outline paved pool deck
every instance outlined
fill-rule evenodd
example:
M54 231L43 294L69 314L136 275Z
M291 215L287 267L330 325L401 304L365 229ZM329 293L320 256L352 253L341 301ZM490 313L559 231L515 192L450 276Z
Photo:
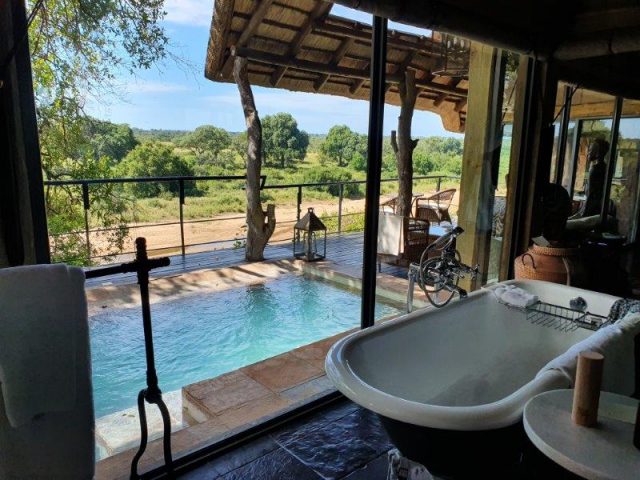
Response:
M324 372L324 360L328 351L336 341L358 329L353 329L216 377L185 386L180 391L168 392L167 397L172 419L172 449L175 458L191 452L293 409L334 389ZM356 265L326 261L307 263L297 260L273 260L162 276L151 279L151 304L204 292L216 292L265 282L286 275L303 273L321 278L350 288L361 289L361 268ZM139 429L137 410L133 408L98 419L96 423L96 438L100 448L109 456L96 464L96 479L128 478L131 459L137 448ZM130 283L96 286L87 290L90 315L106 308L122 308L139 306L138 285ZM377 276L377 295L402 306L406 301L407 279L380 272ZM142 472L162 464L161 423L155 411L150 418L150 443L140 465ZM416 287L414 306L421 307L426 305ZM148 406L148 411L156 410L154 406Z

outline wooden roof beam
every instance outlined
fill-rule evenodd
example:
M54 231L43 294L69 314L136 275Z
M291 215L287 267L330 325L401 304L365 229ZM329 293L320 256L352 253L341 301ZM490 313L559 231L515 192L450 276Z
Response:
M634 28L613 30L591 35L582 39L571 40L561 43L554 52L554 58L561 61L582 59L587 58L640 51L640 28L636 27Z
M236 42L236 46L241 47L245 46L262 21L273 2L273 0L262 0L257 6L247 25ZM221 70L223 78L227 78L230 76L233 65L233 59L231 54L226 60Z
M438 107L443 104L447 96L446 94L440 94L434 101L434 107Z
M371 44L371 28L367 25L356 22L354 22L348 26L330 22L339 20L341 24L344 20L340 17L328 15L325 21L316 25L316 30L320 33L338 35L342 37L348 37ZM405 50L417 50L428 55L430 47L440 48L441 44L427 37L416 37L421 41L411 41L396 37L390 31L387 41L388 46L396 49ZM438 50L434 50L434 54L439 54Z
M489 9L486 15L479 15L457 2L442 0L433 0L417 2L421 8L409 8L412 2L393 0L333 0L338 4L410 25L464 36L470 39L515 51L519 53L530 54L535 53L542 57L549 52L536 50L537 45L532 31L527 30L496 18ZM552 12L560 17L557 12L550 8L551 0L545 0L539 10ZM557 20L569 23L569 19L562 17Z
M337 67L342 59L344 58L348 50L351 48L355 41L353 38L345 38L338 49L335 53L330 62L330 66ZM324 73L314 84L314 88L317 93L320 89L324 87L330 76L331 75Z
M251 60L270 65L275 65L287 67L315 73L320 73L367 81L369 78L369 71L337 66L282 56L246 48L236 47L232 47L232 55L246 57ZM421 79L416 81L416 85L421 88L459 98L466 98L467 91L448 86L433 83ZM400 82L401 75L397 74L387 75L387 81L396 84Z
M462 99L460 100L459 100L455 103L454 110L456 112L461 112L463 109L467 104L467 99Z
M364 84L366 80L364 79L358 79L354 81L353 85L349 88L349 92L353 95L355 95L358 91Z
M302 45L307 35L312 32L317 21L324 16L327 16L333 5L331 2L320 1L312 11L296 35L288 51L288 55L294 58L296 57L302 48ZM279 66L274 72L271 78L271 84L276 87L287 70L287 66Z

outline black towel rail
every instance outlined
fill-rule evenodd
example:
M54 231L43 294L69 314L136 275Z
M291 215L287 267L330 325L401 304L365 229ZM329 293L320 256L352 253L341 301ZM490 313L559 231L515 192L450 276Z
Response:
M162 393L159 387L155 364L154 349L149 296L149 272L154 269L170 265L170 259L166 257L150 259L148 257L145 238L139 237L135 239L136 251L136 257L134 261L119 265L89 270L85 272L86 279L124 273L136 272L141 295L141 299L145 349L147 369L146 374L147 387L139 392L137 402L141 429L140 445L131 463L131 478L135 479L140 478L138 471L138 464L147 447L148 439L148 428L146 418L145 402L156 405L160 411L163 423L163 447L166 476L172 477L174 472L171 448L171 428L169 411L162 397Z

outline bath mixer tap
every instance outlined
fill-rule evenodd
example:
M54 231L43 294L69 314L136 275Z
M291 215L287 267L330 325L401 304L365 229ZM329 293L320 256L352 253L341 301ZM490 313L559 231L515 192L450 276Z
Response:
M409 268L409 286L407 298L407 311L411 312L413 305L413 294L416 281L431 304L437 307L442 307L449 303L455 293L464 299L467 295L466 290L458 286L459 280L467 275L474 279L478 273L478 266L472 267L461 262L460 255L455 248L455 238L464 232L463 228L457 227L440 237L426 248L421 256L420 263L412 263Z

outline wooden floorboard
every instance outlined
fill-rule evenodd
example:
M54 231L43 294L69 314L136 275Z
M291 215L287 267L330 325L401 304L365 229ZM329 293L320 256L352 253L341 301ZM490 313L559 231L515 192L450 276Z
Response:
M215 269L235 266L246 264L243 248L224 248L210 251L170 256L171 262L169 266L152 271L150 277L155 278L173 276L204 269ZM352 266L362 266L363 233L351 233L353 234L332 235L327 237L327 258L341 265ZM135 274L119 274L87 280L86 284L88 288L99 286L135 283L137 280ZM267 245L265 252L265 260L278 260L294 258L290 241L276 244ZM406 278L406 268L383 264L382 269L383 273L395 276Z

